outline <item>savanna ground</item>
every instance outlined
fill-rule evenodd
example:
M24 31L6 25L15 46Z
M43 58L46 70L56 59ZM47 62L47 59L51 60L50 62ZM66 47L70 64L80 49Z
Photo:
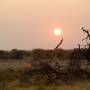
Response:
M0 90L90 90L90 79L86 79L85 77L85 79L81 79L75 80L76 79L72 80L64 81L64 82L62 81L58 84L54 83L47 85L42 83L46 82L45 81L45 78L41 79L34 80L36 79L34 78L38 78L37 75L34 77L33 77L29 80L33 81L31 82L27 80L27 76L23 77L23 75L22 77L23 71L18 69L19 70L7 69L6 70L0 71ZM34 84L37 83L39 84Z
M77 80L73 79L75 80L68 80L71 78L70 75L69 71L66 76L66 74L65 73L65 77L62 78L66 78L67 76L68 74L69 78L69 79L67 77L67 81L60 81L60 83L58 84L54 82L55 83L50 82L53 83L48 85L46 84L42 84L45 83L45 79L47 83L47 77L42 78L44 79L38 79L41 78L43 77L37 77L37 75L36 71L34 75L38 78L37 79L36 81L34 76L33 79L30 75L28 79L28 73L24 75L23 72L24 72L23 69L24 64L27 64L31 62L29 61L28 63L28 59L26 62L26 60L22 60L22 56L24 56L24 58L28 56L29 56L29 60L30 60L34 62L34 61L38 60L38 62L40 62L39 60L44 60L51 59L55 61L56 61L56 58L53 58L55 54L54 51L35 50L30 54L30 52L27 54L24 52L20 54L20 52L16 51L14 50L13 52L15 53L9 53L3 52L1 56L1 59L5 59L0 61L0 90L90 90L90 73L85 71L82 75L82 71L80 75L83 77L78 76L80 77ZM66 61L70 58L71 52L72 51L68 51L58 50L58 58L63 61L59 61L61 66L62 66L63 62L65 63L69 63L67 62ZM78 57L81 57L77 55L77 53L76 51L74 58L76 58L76 60L77 60L81 59ZM41 70L46 70L42 65L41 66ZM42 72L39 70L38 70L40 75L42 75ZM55 70L55 68L51 68L51 70ZM30 55L32 55L32 60L31 60ZM59 69L59 66L56 70L56 74L57 73L57 69ZM71 65L71 70L73 70L72 67ZM13 58L15 59L17 60L13 60ZM76 65L79 63L78 61ZM73 65L76 67L74 63ZM39 69L39 67L35 67L37 68ZM65 70L67 69L65 66ZM23 55L24 53L25 55L25 56ZM49 68L47 67L46 67L47 69ZM57 66L56 64L55 67ZM58 78L57 80L59 81ZM79 71L78 73L80 73ZM51 74L50 72L49 74ZM19 56L21 57L18 57ZM10 59L12 60L9 60ZM65 59L65 62L64 60ZM53 62L52 63L53 65ZM8 68L10 69L7 69Z
M17 82L18 81L14 81L14 82L8 84L8 87L5 89L3 90L90 90L90 82L88 81L80 81L82 82L78 81L77 83L73 84L66 84L68 85L64 84L59 86L54 85L50 86L41 86L43 85L39 86L31 86L27 87L23 85L19 86ZM1 90L1 89L0 88L0 90Z

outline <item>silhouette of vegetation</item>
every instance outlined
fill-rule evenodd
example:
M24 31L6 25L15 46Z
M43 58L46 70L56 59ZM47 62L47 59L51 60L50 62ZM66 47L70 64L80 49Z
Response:
M63 42L63 37L62 40L60 40L59 44L54 48L56 49L60 48L59 47Z
M9 69L0 72L0 90L4 90L6 89L8 85L7 83L17 80L18 80L18 84L19 82L23 87L25 86L45 84L46 85L59 84L59 85L63 83L65 84L66 83L75 82L77 80L90 80L90 68L88 71L87 69L89 65L90 67L89 61L90 63L90 44L89 39L90 41L90 36L89 31L84 28L82 28L82 31L86 33L84 34L87 34L87 38L86 36L82 41L86 41L86 45L84 45L78 44L78 48L76 48L72 50L64 50L60 48L59 48L63 42L63 38L61 39L59 43L54 49L55 50L47 50L39 49L35 49L31 51L22 50L14 49L10 50L12 51L8 51L0 50L0 59L11 59L22 60L27 58L28 57L33 57L31 58L30 59L30 63L31 67L26 66L25 68L21 68L21 70L15 70ZM84 69L81 68L81 64L83 60L87 62ZM82 49L82 46L86 46L84 47ZM39 89L41 89L40 87Z
M90 72L88 72L84 70L81 69L80 66L81 65L80 60L85 59L88 61L90 60L90 43L85 44L87 45L81 45L84 46L88 46L88 48L82 48L81 50L81 46L79 43L78 46L79 48L78 49L74 49L72 53L71 54L70 60L71 58L71 60L69 64L70 64L70 73L71 77L74 76L76 78L82 78L84 76L88 78L89 78L90 78L90 73ZM87 37L86 37L81 41L89 39L90 41L90 36L89 31L83 28L82 27L82 31L86 33L87 35ZM89 76L89 77L88 77L88 76Z
M50 59L54 57L57 51L57 57L60 58L66 53L64 52L68 52L63 50L63 49L49 50L38 49L34 49L32 52L32 54L33 60L37 60Z
M86 37L81 41L86 41L86 45L80 45L79 43L79 49L81 53L82 51L82 53L86 60L87 59L89 63L90 61L90 34L89 30L88 30L83 27L82 30L87 36L88 37ZM84 53L81 49L81 46L85 46L84 51L85 49ZM87 47L87 48L86 49L86 47Z
M0 50L0 59L19 59L20 60L25 58L26 57L30 57L31 53L31 51L20 50L16 49L11 49L13 50L9 51Z

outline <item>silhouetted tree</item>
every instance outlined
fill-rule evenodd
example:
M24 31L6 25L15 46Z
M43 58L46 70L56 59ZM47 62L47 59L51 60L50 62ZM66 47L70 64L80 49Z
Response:
M82 31L85 32L87 34L87 38L86 36L82 41L84 40L88 42L85 44L87 45L80 45L79 43L79 49L81 53L82 53L86 60L87 58L88 62L90 62L90 35L89 30L86 30L83 26ZM83 49L85 49L84 53L81 49L81 46L83 46L88 47ZM88 39L89 41L87 41Z

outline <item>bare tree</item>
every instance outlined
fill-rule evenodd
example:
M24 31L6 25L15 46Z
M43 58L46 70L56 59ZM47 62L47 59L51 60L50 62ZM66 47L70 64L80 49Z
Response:
M86 33L87 34L87 38L86 36L83 40L89 40L87 44L85 45L82 46L87 46L86 52L84 54L85 58L90 62L90 34L89 30L87 30L83 27L82 26L82 31Z
M87 38L86 36L83 40L85 40L89 39L90 41L90 35L89 30L87 30L83 27L82 26L82 31L87 34Z
M59 47L63 42L63 38L62 38L59 43L55 48L56 49L60 48Z

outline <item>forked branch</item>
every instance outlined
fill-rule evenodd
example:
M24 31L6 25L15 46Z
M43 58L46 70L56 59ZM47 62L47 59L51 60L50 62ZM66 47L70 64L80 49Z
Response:
M85 40L89 39L90 41L90 35L89 30L87 30L83 27L82 26L82 31L86 33L87 34L87 38L86 36L83 40Z

